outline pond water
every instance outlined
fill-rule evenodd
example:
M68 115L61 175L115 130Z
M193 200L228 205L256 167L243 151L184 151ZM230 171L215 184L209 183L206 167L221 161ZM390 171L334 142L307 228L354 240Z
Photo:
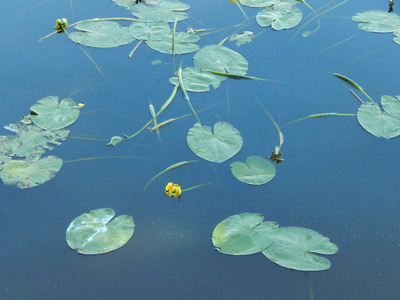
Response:
M317 18L299 30L314 14L302 3L296 4L303 14L302 22L292 29L279 31L257 25L255 18L260 9L241 6L249 18L247 22L236 4L229 1L187 0L190 18L177 24L177 30L185 32L187 27L208 29L197 44L201 47L218 43L234 32L254 31L255 39L239 47L227 40L224 45L243 55L249 63L248 76L276 80L280 82L226 79L219 88L204 93L189 93L192 104L199 113L202 125L212 126L219 121L228 122L239 131L243 139L243 146L236 156L222 163L212 163L198 158L188 147L186 140L187 132L196 122L194 115L178 120L160 129L162 144L154 132L145 131L115 147L106 146L112 136L135 133L150 119L149 103L159 110L174 89L169 80L182 61L183 67L193 66L193 53L173 57L153 50L143 43L129 59L128 55L138 42L115 48L102 49L79 46L60 33L39 42L40 38L51 32L57 18L67 18L69 23L99 17L132 17L129 11L109 1L48 0L35 4L31 1L1 1L0 71L2 107L0 117L2 126L17 122L37 100L53 95L63 99L69 97L85 104L77 121L69 127L70 136L51 153L65 160L61 171L51 180L37 187L25 189L0 184L2 228L0 250L1 272L0 293L4 299L314 299L400 299L399 218L400 204L399 167L400 139L377 138L363 129L354 115L304 120L281 128L285 139L281 149L285 161L275 166L278 174L266 185L252 186L236 180L228 166L253 154L268 158L279 142L276 128L257 100L262 103L280 126L308 115L330 112L356 114L361 103L348 92L350 87L366 102L363 94L330 73L340 73L356 81L378 103L382 95L398 96L399 45L392 42L392 34L378 34L361 31L351 17L357 13L369 10L388 10L387 1L349 1L320 16L320 29L305 39L302 35L305 30L313 31L318 25ZM294 226L312 229L327 237L338 246L340 252L326 257L332 262L329 270L307 273L284 268L267 259L262 253L245 256L224 255L216 251L211 240L213 230L218 223L230 216L246 212L258 213L282 226ZM132 239L120 249L103 255L81 255L68 247L65 238L66 227L78 216L93 209L111 207L119 215L131 215L136 225ZM192 113L179 89L173 102L158 118L159 122ZM209 182L213 183L184 193L179 201L165 195L165 185L171 181L185 188ZM168 172L154 180L146 191L142 188L154 175L178 161L201 160ZM309 0L309 4L320 13L341 1ZM86 51L101 70L103 77L80 47ZM162 64L152 65L154 60L160 60ZM11 133L2 129L2 136Z

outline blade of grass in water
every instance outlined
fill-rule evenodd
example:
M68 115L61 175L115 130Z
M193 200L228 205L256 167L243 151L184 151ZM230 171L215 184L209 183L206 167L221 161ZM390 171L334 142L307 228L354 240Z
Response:
M158 173L150 179L146 185L145 184L144 190L148 189L147 188L150 184L153 181L158 177L166 172L174 169L192 162L198 162L198 160L193 160L189 161L183 161L175 164L168 167L164 170Z
M334 75L339 78L348 83L360 91L373 103L375 103L375 101L364 91L362 87L355 82L349 78L343 75L336 73L331 73Z
M183 84L182 74L182 70L181 65L178 70L179 87L180 87L183 93L185 99L189 105L191 109L199 124L201 125L201 122L199 118L190 101L190 99Z

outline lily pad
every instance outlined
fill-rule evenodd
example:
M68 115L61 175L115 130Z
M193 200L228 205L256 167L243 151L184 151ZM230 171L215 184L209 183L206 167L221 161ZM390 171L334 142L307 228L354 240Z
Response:
M208 71L213 71L223 73L228 73L233 75L244 76L247 72L248 68L248 64L245 58L240 54L235 51L223 46L217 45L209 45L204 47L195 54L194 59L194 63L195 67Z
M228 218L219 223L215 228L212 235L212 242L219 252L232 255L247 255L259 252L270 246L275 241L275 234L278 229L278 225L273 222L263 222L263 217L259 214L244 213L239 215L235 215Z
M187 91L198 92L206 92L210 90L210 85L212 85L214 89L219 88L221 81L226 79L226 76L214 74L210 72L203 70L199 68L189 67L182 70L182 78L184 86ZM179 80L177 76L169 78L170 82L174 85L179 85Z
M188 16L184 11L188 10L191 7L188 5L177 1L163 0L159 0L157 5L145 5L142 3L138 3L140 4L134 6L132 13L135 16L141 19L152 20L163 20L167 22L174 22L178 16L178 21L185 20Z
M68 37L73 41L79 44L92 47L103 48L117 47L123 45L128 44L134 41L135 39L130 33L128 27L124 27L119 24L115 22L105 21L86 21L76 24L75 29L82 32L74 32L69 34Z
M270 181L276 175L276 170L273 164L269 161L259 156L249 156L246 161L248 163L239 162L235 162L231 163L231 170L234 176L241 181L253 185L261 185L266 183Z
M112 0L115 4L119 6L124 7L129 10L131 10L133 7L135 0Z
M309 229L297 227L281 227L274 233L276 238L272 244L262 252L267 258L281 266L292 269L303 271L318 271L325 270L330 268L330 263L328 259L314 254L312 252L320 254L328 255L337 253L338 247L327 238L317 232Z
M79 116L80 110L76 103L71 99L67 98L58 103L58 97L54 96L49 96L40 100L34 105L30 109L31 113L30 118L37 126L43 129L54 130L60 129L68 126L75 122Z
M141 40L146 40L150 39L157 40L161 40L165 38L170 34L170 28L167 22L160 20L153 21L145 20L140 20L137 22L132 22L129 27L129 31L134 38Z
M113 136L110 141L107 145L108 146L114 146L114 147L119 144L123 141L123 138L119 136Z
M373 135L377 137L384 137L388 139L396 137L400 134L400 100L397 95L397 100L389 96L381 96L381 103L384 110L383 113L381 109L378 104L374 103L366 103L362 104L358 110L357 114L357 118L361 126L367 131Z
M71 222L66 232L66 239L70 248L77 249L77 252L83 254L100 254L109 252L118 249L127 243L133 235L135 226L132 217L124 215L120 216L109 222L115 215L115 212L109 208L104 208L102 209L97 209L81 215Z
M263 27L270 26L275 30L279 30L292 28L298 25L302 18L302 14L300 10L291 3L286 1L284 2L280 2L264 9L257 14L256 19L258 24Z
M0 152L11 157L24 157L39 156L47 150L52 150L55 145L60 145L62 141L67 138L69 131L64 129L56 130L44 130L32 124L27 126L18 121L18 123L5 126L4 128L16 133L18 136L1 136L4 142L0 143Z
M400 30L400 16L394 13L390 13L376 10L368 11L358 13L352 17L353 21L359 22L358 27L359 28L365 31L371 32L384 33L392 32Z
M198 50L199 46L195 44L200 38L193 33L180 32L176 32L174 40L174 54L181 54L190 53ZM161 40L156 40L150 39L146 40L146 44L151 48L155 50L163 53L172 54L172 35L170 34L166 36Z
M12 160L5 163L0 171L0 176L5 185L15 185L19 188L22 189L34 187L42 184L53 178L57 174L61 168L63 162L60 158L53 156L48 156L48 157L37 159Z
M393 41L398 44L400 44L400 31L396 31L392 33L395 35L395 38L393 38Z
M223 122L219 122L214 125L214 133L211 132L211 127L201 125L197 122L189 131L187 137L187 142L189 147L195 154L204 159L213 162L222 162L232 157L241 149L242 143L242 138L239 132L234 127L227 123Z

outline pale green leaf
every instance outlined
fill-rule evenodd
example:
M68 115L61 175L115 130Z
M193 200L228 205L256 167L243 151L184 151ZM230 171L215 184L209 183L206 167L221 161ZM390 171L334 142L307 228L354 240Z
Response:
M134 41L135 39L130 33L128 27L124 27L119 24L115 22L107 21L87 21L79 23L74 28L82 32L74 32L69 34L68 37L73 41L79 44L92 47L103 48L117 47L123 45L128 44Z
M325 270L330 268L330 263L328 259L314 254L313 253L328 255L337 253L338 247L327 238L315 231L309 229L297 227L281 227L275 233L275 240L269 247L262 251L263 254L272 261L283 267L303 271L318 271Z
M275 234L278 228L277 224L273 222L263 222L263 217L259 214L244 213L239 215L235 215L228 218L219 223L215 228L212 235L212 242L219 252L232 255L247 255L259 252L270 246L275 241Z
M272 26L273 29L276 30L288 29L294 27L299 24L302 18L302 14L300 10L291 3L286 1L284 2L280 2L270 7L268 7L261 11L257 14L256 19L258 24L263 27L268 26Z
M34 105L30 109L31 113L30 118L37 126L43 129L54 130L60 129L68 126L75 122L79 116L80 110L76 103L71 99L67 98L58 103L58 97L54 96L49 96L40 100Z
M140 20L137 22L132 22L129 27L129 31L134 38L141 40L146 40L150 39L155 40L161 40L166 38L170 33L170 28L166 21L160 20L153 21L145 20Z
M34 187L42 184L53 178L57 174L61 168L63 162L60 158L53 156L48 156L48 157L37 159L12 160L5 163L0 171L0 175L3 182L7 185L15 185L19 188L22 189Z
M400 30L400 16L394 13L390 13L383 11L373 10L371 11L367 11L360 13L358 13L352 17L353 21L359 22L358 27L359 28L365 31L383 33L398 31Z
M188 5L177 1L163 0L158 0L156 4L146 5L142 3L137 4L133 8L132 14L137 17L141 19L152 20L163 20L167 22L174 22L177 17L179 22L189 17L184 11L188 10L191 7Z
M211 132L211 127L201 125L197 122L189 131L187 137L187 142L190 149L198 156L206 160L220 163L232 157L241 149L242 143L242 138L239 132L234 127L227 123L223 122L219 122L214 125L214 133Z
M182 77L184 86L187 91L200 92L206 92L210 90L210 84L215 89L219 87L221 81L226 79L228 77L224 76L215 74L203 70L199 68L189 67L182 70ZM168 80L174 85L179 85L178 77L172 77Z
M190 53L198 50L199 46L195 44L200 38L193 33L180 32L176 32L174 40L174 54L181 54ZM166 36L161 40L156 40L150 39L146 40L146 44L151 48L155 50L163 53L172 54L172 35L170 34Z
M104 208L102 209L93 210L88 213L83 214L72 221L66 232L66 239L70 248L77 249L78 253L85 254L100 254L109 252L118 249L127 243L133 235L135 226L132 217L124 215L116 218L109 223L110 220L115 216L115 212L109 208Z
M241 181L253 185L261 185L266 183L270 181L276 175L276 170L273 164L269 161L259 156L249 156L246 161L248 163L239 162L235 162L231 163L231 170L234 176Z

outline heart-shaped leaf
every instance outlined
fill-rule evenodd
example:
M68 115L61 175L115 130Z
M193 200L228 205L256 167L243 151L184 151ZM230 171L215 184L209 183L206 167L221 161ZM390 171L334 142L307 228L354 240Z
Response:
M201 125L197 122L189 131L187 137L187 142L190 149L198 156L206 160L214 162L222 162L232 157L241 149L242 143L242 138L239 132L234 127L227 123L223 122L219 122L214 125L214 133L211 132L211 127Z
M259 156L249 156L246 160L247 164L242 162L235 162L231 163L231 170L234 176L241 181L253 185L261 185L266 183L270 181L276 175L276 170L273 164L269 161Z

